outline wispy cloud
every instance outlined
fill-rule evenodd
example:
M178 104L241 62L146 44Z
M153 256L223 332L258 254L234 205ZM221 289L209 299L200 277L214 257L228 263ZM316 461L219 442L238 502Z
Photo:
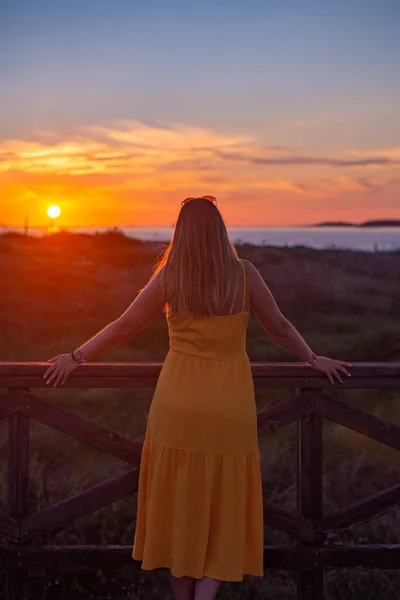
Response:
M355 149L351 149L346 151L349 155L353 156L362 157L382 157L399 162L400 160L400 147L396 147L394 148L369 150Z
M274 144L266 145L252 135L222 134L210 129L176 124L147 125L136 121L124 121L109 127L84 127L66 137L57 132L40 132L28 139L11 139L0 141L0 190L3 204L9 214L19 215L24 205L37 214L43 214L43 204L55 199L69 207L71 218L76 222L84 219L83 207L90 205L91 214L111 215L119 207L133 205L154 222L168 211L163 202L175 206L172 198L182 194L215 193L222 198L228 196L246 204L246 198L265 197L301 199L304 203L359 194L373 194L391 185L399 185L400 181L393 173L400 163L397 149L370 153L360 150L349 150L337 157L318 156L311 152L305 155L297 148Z
M236 145L240 145L254 141L252 136L231 136L219 134L210 129L187 126L179 123L164 123L157 126L150 126L137 121L120 121L118 127L105 127L95 126L83 128L90 134L97 138L101 138L127 145L145 149L156 150L160 149L173 151L198 150L208 150L212 148Z
M305 156L283 157L271 157L251 155L247 153L233 152L225 152L215 149L214 154L218 157L226 160L246 162L254 165L289 166L314 165L319 165L333 167L360 167L394 165L395 166L400 165L400 160L395 160L389 157L384 156L380 157L369 157L358 159L340 159L333 158Z
M0 145L0 170L30 173L51 173L61 175L79 176L90 174L126 174L133 173L153 176L156 172L168 170L185 171L225 169L224 163L235 161L258 167L270 166L287 167L317 166L338 168L359 167L397 167L400 163L400 149L382 150L374 153L358 150L346 151L355 158L301 155L298 149L275 145L265 146L252 136L219 134L213 130L176 124L148 125L135 121L124 121L114 127L84 127L73 137L61 140L41 132L39 139L35 141L19 139L3 141Z
M374 192L379 191L387 187L400 184L400 177L386 178L373 181L366 178L360 177L355 180L360 184L360 185L368 191Z
M135 121L129 122L124 121L117 127L85 127L74 138L55 142L48 136L42 136L42 140L37 141L19 140L5 140L0 145L0 170L5 171L40 172L75 175L99 173L127 173L134 172L152 173L157 169L181 161L192 162L205 157L210 159L215 148L225 150L253 143L253 139L248 136L235 136L221 135L210 130L179 125L169 126L148 126Z

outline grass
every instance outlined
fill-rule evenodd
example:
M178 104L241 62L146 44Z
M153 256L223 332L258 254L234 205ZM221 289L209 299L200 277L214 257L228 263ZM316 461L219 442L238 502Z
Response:
M62 233L50 237L36 238L13 234L0 235L0 360L44 361L56 354L69 351L90 337L124 311L151 274L152 263L163 247L126 238L118 232L91 235ZM400 361L400 253L366 253L336 250L313 250L305 248L279 248L244 245L238 248L240 256L251 260L261 272L283 312L295 325L317 353L352 361ZM36 422L31 422L30 511L36 511L128 469L129 465ZM397 483L400 476L399 456L392 449L332 423L324 422L324 511L329 512ZM125 573L113 572L45 573L45 584L33 577L31 586L33 600L67 599L126 600L132 598L171 598L165 572L148 573L133 570ZM40 396L138 440L143 439L152 391L96 389L79 390L51 389L34 392ZM35 540L35 544L132 544L137 497L133 495ZM289 425L260 439L265 498L289 508L295 508L296 430L294 425ZM325 596L328 600L361 598L387 600L397 599L400 586L399 571L326 571ZM267 572L264 579L246 577L241 584L223 584L218 600L232 600L243 597L288 600L296 597L296 573L290 572ZM99 357L100 361L162 361L168 350L167 326L160 318L125 344ZM397 543L400 536L400 514L394 512L335 537L335 543ZM389 390L337 391L337 395L349 403L400 424L399 394ZM253 317L248 328L248 353L252 361L292 361L296 359L269 338ZM0 422L0 507L5 509L6 454L5 422ZM256 390L258 409L291 396L289 390ZM290 537L266 526L265 544L291 544Z

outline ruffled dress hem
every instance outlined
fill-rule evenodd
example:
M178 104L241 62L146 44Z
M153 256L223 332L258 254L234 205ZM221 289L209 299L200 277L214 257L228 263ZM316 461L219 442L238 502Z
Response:
M225 575L223 575L212 573L206 570L203 574L193 574L193 572L185 572L175 571L169 564L165 563L166 564L158 564L151 566L146 566L146 567L142 564L140 568L145 571L150 571L156 569L166 569L170 570L172 575L179 578L186 576L191 577L195 579L202 579L203 577L207 577L221 581L232 582L239 582L243 581L244 576L264 577L264 571L258 572L247 570L243 572L242 577L228 577ZM133 559L139 562L143 559L132 556Z

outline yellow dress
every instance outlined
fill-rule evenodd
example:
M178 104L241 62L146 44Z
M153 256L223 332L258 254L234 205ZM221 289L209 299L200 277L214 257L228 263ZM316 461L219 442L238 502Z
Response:
M132 558L142 561L142 569L169 568L173 575L200 578L206 576L225 581L241 581L244 574L263 576L263 501L253 381L245 344L249 313L245 311L246 277L242 262L243 272L243 295L241 312L224 316L198 317L168 316L170 348L158 380L149 413L140 467L137 516Z

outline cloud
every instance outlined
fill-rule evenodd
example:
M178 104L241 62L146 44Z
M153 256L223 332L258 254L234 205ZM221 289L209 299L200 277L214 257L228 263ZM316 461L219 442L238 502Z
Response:
M383 179L375 181L370 180L365 178L360 177L355 180L366 190L373 192L381 190L389 186L400 184L400 177L396 177L387 179Z
M378 157L384 157L389 159L393 159L398 162L400 159L400 147L393 148L376 150L365 150L355 149L347 150L346 153L352 156L365 157L371 157L369 156Z
M400 164L400 156L397 149L381 151L381 155L371 156L366 152L353 150L347 152L356 158L331 158L316 156L303 156L294 148L276 145L262 145L253 136L221 134L210 129L176 124L147 125L136 121L123 121L111 127L95 126L81 128L76 135L63 139L51 133L41 132L35 141L19 139L0 142L0 172L15 171L22 173L44 173L74 177L91 176L103 174L157 179L165 172L184 172L198 181L200 171L232 176L230 163L235 162L253 167L299 167L316 166L332 168L365 167L393 167ZM265 171L260 171L257 179L265 181L261 187L270 186L265 180ZM306 184L299 182L290 186L302 190ZM242 174L236 169L233 176Z
M318 165L334 167L360 167L392 165L400 165L400 160L394 160L388 157L368 157L357 160L328 158L322 157L299 156L289 157L269 157L245 154L234 152L227 153L216 149L213 153L218 157L226 160L246 162L254 165L287 166L312 165Z
M136 121L123 121L109 127L84 127L67 136L57 132L38 132L26 139L11 139L0 141L0 194L10 219L17 221L22 211L34 216L44 214L44 204L57 201L67 208L71 222L82 222L93 218L101 210L108 215L119 209L120 204L136 206L145 213L146 201L151 203L151 219L156 219L155 206L166 204L159 217L168 210L167 205L174 206L177 198L198 194L211 193L223 199L263 197L280 201L291 198L294 204L314 202L346 195L370 195L390 185L399 184L400 177L385 177L383 168L393 168L400 163L394 150L378 156L347 151L347 155L331 158L315 156L311 152L304 157L298 149L280 145L267 145L252 136L220 133L210 129L176 124L147 125ZM371 176L371 167L381 167L380 176ZM347 167L359 167L357 173L349 171Z
M211 166L212 152L217 148L226 151L230 148L239 148L255 141L249 136L220 135L211 130L180 125L148 126L135 121L124 121L117 127L85 127L72 139L54 141L51 136L40 134L42 141L14 140L6 140L0 143L0 171L41 172L67 174L74 176L99 173L112 173L116 174L138 172L151 174L156 170L180 162L181 168L185 161L191 169L200 158L208 158Z
M162 150L176 151L195 150L209 150L213 148L251 143L255 140L250 136L236 136L219 134L210 129L189 126L178 123L171 124L165 123L155 126L150 126L137 121L121 121L117 128L94 126L83 128L91 135L122 144L155 151Z

